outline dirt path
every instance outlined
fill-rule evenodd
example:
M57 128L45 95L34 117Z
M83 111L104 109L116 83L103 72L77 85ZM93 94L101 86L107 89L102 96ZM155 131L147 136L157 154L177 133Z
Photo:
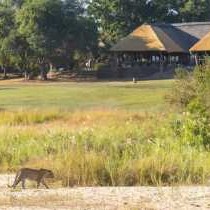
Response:
M48 190L42 189L38 190L34 189L21 190L13 191L7 188L7 184L11 183L14 177L15 176L0 175L0 209L19 210L31 209L44 210L48 209L83 210L138 210L142 209L149 210L173 210L177 209L182 210L210 209L210 187L163 187L159 188L151 187L120 187L112 188L108 187L84 188L74 188L52 189Z

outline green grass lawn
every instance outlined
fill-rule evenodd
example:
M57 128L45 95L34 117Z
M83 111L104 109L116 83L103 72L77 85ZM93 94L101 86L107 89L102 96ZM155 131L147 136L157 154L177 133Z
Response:
M71 110L80 109L109 108L147 111L160 111L166 108L164 97L170 88L173 80L162 80L160 81L142 81L137 84L133 84L132 82L97 82L89 83L91 82L71 83L35 83L13 82L0 82L0 107L8 109L25 108L58 108Z

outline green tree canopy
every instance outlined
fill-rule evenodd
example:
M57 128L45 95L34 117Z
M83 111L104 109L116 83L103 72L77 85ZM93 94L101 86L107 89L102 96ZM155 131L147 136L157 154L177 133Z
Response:
M12 44L11 46L12 38L12 34L15 26L14 25L14 16L13 11L9 8L2 4L1 6L0 4L0 43L1 41L0 50L0 64L2 68L4 71L4 76L6 79L7 75L7 69L10 65L12 61L13 57Z
M57 56L64 56L69 60L74 50L78 49L82 51L93 51L97 46L98 37L97 36L97 27L92 19L84 15L84 9L77 0L33 0L25 0L16 10L15 20L16 19L17 32L22 36L22 41L25 40L28 44L29 51L32 51L37 60L37 62L40 66L42 78L46 78L46 74L45 67ZM21 49L27 50L23 46Z
M147 23L162 22L167 23L193 21L203 21L210 20L210 0L182 0L184 1L176 0L113 0L90 0L88 10L90 15L94 17L101 31L101 38L104 42L109 44L116 41L118 39L128 33L141 24L147 22Z

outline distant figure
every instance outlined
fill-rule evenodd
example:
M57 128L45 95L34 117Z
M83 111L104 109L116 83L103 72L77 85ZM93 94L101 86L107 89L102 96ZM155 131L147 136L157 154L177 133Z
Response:
M133 67L133 82L136 83L137 83L138 80L138 76L139 66L136 62Z
M88 60L85 65L86 65L87 70L90 71L92 70L92 59L88 59Z
M12 186L7 186L10 187L11 187L15 189L19 182L22 182L22 188L25 189L25 183L26 179L32 180L37 182L37 187L38 189L41 183L48 189L49 188L45 182L44 178L54 178L54 175L52 171L51 170L43 169L39 169L39 170L27 168L21 168L17 173L14 182Z

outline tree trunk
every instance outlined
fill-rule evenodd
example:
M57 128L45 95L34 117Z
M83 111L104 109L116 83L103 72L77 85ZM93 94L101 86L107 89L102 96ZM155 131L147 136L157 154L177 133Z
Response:
M45 58L44 57L40 58L42 57L38 58L38 62L40 67L40 79L44 81L45 80L47 80L47 73L45 68L46 66L45 62Z
M53 71L53 64L51 63L49 64L50 68L50 71Z
M3 67L3 76L4 74L3 78L6 79L7 79L7 71L6 67Z
M25 81L29 80L29 75L28 70L25 70L24 75L24 77Z
M41 70L40 74L41 80L45 81L46 79L47 81L47 74L45 70L45 67L42 63L41 67L40 71Z

